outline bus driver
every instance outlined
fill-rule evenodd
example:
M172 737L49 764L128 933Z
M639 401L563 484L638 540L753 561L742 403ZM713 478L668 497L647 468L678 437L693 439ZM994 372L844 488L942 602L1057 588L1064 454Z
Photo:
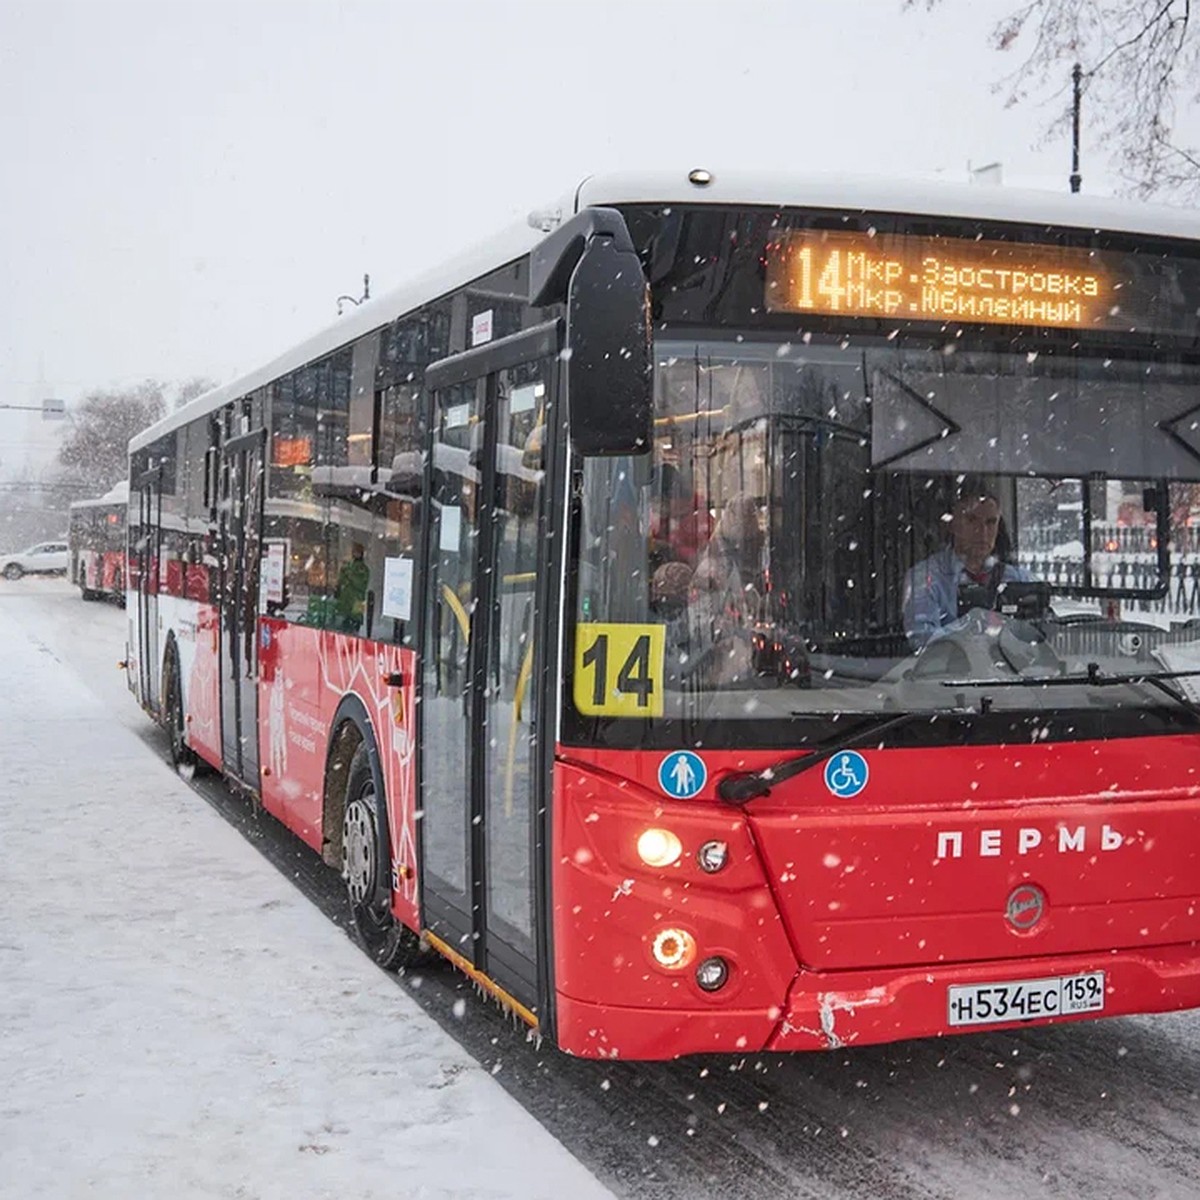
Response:
M950 515L950 540L943 548L911 568L905 578L903 607L906 635L915 649L924 646L941 630L959 619L959 589L961 585L984 586L992 603L1000 583L1030 581L1030 576L1023 568L998 558L995 551L1001 524L1000 504L997 498L980 481L970 481L960 487Z

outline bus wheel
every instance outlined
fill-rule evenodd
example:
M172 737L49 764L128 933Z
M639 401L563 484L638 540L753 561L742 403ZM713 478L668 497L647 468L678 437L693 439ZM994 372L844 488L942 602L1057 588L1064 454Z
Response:
M177 653L173 644L167 658L164 673L161 718L169 737L171 762L178 771L190 772L195 770L197 760L193 751L186 745L184 719Z
M346 884L352 923L362 945L375 962L385 970L396 970L420 960L422 949L419 937L394 917L390 910L389 855L383 806L377 791L366 744L360 742L351 761L347 783L342 832L342 873Z

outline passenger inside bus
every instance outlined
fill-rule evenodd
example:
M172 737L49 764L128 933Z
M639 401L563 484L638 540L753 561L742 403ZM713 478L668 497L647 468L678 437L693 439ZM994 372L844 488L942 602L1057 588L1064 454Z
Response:
M687 607L693 572L687 563L678 560L662 563L654 572L651 579L650 607L652 612L669 622L683 615Z
M344 632L358 633L364 612L370 573L364 558L365 551L362 542L354 542L352 546L352 556L341 568L336 585L335 606L338 627Z
M967 478L961 482L949 515L949 541L939 550L911 568L905 578L903 604L906 636L913 647L919 649L941 634L960 624L960 595L966 593L983 599L988 609L994 605L999 584L1031 581L1028 572L1008 560L1009 546L998 496L984 480Z
M744 611L757 607L763 591L763 567L764 537L759 515L759 507L753 497L741 492L731 498L723 509L712 535L699 554L692 586L699 592L720 592L730 605Z
M755 676L753 633L764 619L766 589L764 563L765 540L758 503L752 496L739 492L728 501L718 519L711 537L699 554L689 588L689 610L694 638L711 648L711 665L705 674L710 684L730 684Z
M677 561L693 567L700 552L712 536L712 521L707 508L691 487L687 486L680 470L670 463L663 463L658 470L651 506L650 523L650 566L652 575L660 565Z

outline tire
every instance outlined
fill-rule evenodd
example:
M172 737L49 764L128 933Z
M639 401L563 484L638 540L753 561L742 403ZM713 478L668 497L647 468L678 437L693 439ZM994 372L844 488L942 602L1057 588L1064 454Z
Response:
M160 707L160 721L168 733L171 761L176 770L194 771L198 764L198 757L186 744L185 726L180 683L180 676L177 652L172 644L166 659L163 676L163 695Z
M22 567L16 563L9 563L4 568L3 573L4 577L10 581L16 581L21 579L25 573Z
M342 873L346 888L352 926L362 947L378 966L390 972L414 964L424 957L422 944L417 934L395 919L390 910L390 851L383 798L378 789L366 742L359 744L351 761L346 788L342 835Z

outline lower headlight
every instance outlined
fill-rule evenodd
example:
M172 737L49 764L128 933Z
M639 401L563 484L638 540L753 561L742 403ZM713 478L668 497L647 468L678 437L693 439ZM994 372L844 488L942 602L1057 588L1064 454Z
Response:
M667 969L676 970L685 968L693 961L696 951L695 941L691 934L684 930L673 928L665 928L658 932L652 943L652 953L659 965Z

